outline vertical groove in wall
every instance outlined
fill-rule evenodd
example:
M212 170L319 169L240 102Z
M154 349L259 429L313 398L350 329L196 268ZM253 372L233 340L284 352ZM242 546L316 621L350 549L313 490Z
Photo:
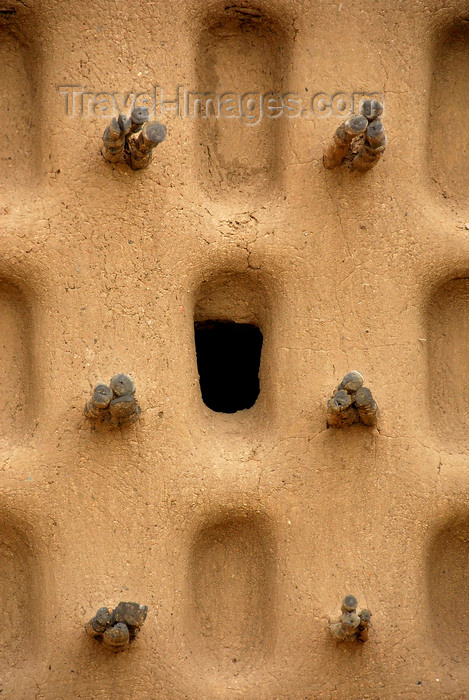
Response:
M39 170L41 125L39 119L38 99L39 61L37 54L37 28L34 23L35 18L24 3L11 2L6 9L0 10L0 122L2 126L2 147L0 157L2 172L0 191L6 194L17 189L34 186Z
M0 638L0 678L4 679L10 670L14 671L27 663L38 653L45 643L41 636L41 602L44 591L42 589L43 583L38 558L26 528L8 513L0 512L0 603L2 614L2 628Z
M33 378L33 333L31 312L26 295L13 285L0 279L0 411L2 418L0 422L0 438L11 438L16 436L27 428L30 418L30 403L32 399L31 391Z
M469 201L469 129L467 128L469 108L469 18L455 23L440 35L435 43L433 58L433 75L430 104L429 151L433 179L437 181L445 195Z
M285 88L285 79L291 58L290 36L278 20L254 8L227 7L206 17L198 38L196 52L197 90L206 95L224 96L217 119L202 107L202 114L196 117L196 159L200 180L210 194L219 194L226 190L252 194L262 190L270 192L281 184L283 142L285 137L285 117L274 118L278 110L269 111L270 117L262 116L261 111L269 93L281 93ZM198 105L191 99L189 112L193 114Z
M428 379L428 389L432 423L437 433L451 440L466 440L469 429L469 415L467 403L467 388L469 384L469 278L452 279L438 287L430 297L427 312Z
M256 513L228 513L220 519L201 528L192 542L189 559L189 594L188 635L192 652L205 670L232 673L234 668L241 673L247 673L258 665L269 651L273 642L274 619L275 611L273 600L275 585L275 550L271 529L266 518Z
M435 643L439 649L457 663L467 665L469 661L469 645L467 632L469 625L469 597L467 593L467 582L469 578L469 518L449 522L438 533L431 544L427 565L427 579L429 610L429 617Z

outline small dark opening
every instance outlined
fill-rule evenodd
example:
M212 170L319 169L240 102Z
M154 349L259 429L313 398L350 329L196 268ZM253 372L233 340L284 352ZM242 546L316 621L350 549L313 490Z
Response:
M202 397L205 404L213 411L231 413L252 407L256 401L260 391L259 370L263 338L261 331L257 326L250 324L243 324L225 321L202 321L194 324L197 361Z

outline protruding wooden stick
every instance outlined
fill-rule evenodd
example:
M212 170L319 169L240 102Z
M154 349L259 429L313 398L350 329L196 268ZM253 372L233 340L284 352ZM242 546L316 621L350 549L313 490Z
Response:
M362 374L357 371L352 371L345 375L338 387L338 391L345 390L348 394L353 395L363 384L364 379Z
M361 114L365 116L369 122L370 122L380 117L383 113L383 105L376 99L371 100L365 100L361 106Z
M379 415L377 404L368 388L363 387L363 375L357 371L352 371L345 375L333 396L328 400L327 409L327 426L341 428L349 426L360 421L367 426L376 426Z
M102 642L103 646L114 653L123 651L128 647L130 640L129 630L126 625L122 623L119 623L106 629L102 636Z
M85 405L84 411L86 416L91 419L102 418L106 411L113 396L111 388L104 384L99 384L95 386L92 395Z
M339 126L325 151L323 158L324 166L329 169L333 169L341 164L346 156L351 142L355 138L364 132L367 127L368 123L367 119L363 115L359 115L348 118L344 123Z
M361 172L365 172L373 168L377 163L386 149L387 141L382 122L378 119L370 122L366 130L365 140L362 146L352 162L352 169Z
M358 602L356 597L349 593L343 600L341 605L341 609L343 613L350 612L354 612L358 606Z
M129 140L128 144L130 156L130 166L133 170L137 170L145 168L150 164L152 157L152 150L166 138L166 127L158 122L146 122L143 126L137 137Z
M141 410L135 397L135 386L132 380L128 375L123 374L119 374L112 377L110 381L110 386L103 384L98 384L95 388L92 395L85 405L84 413L87 418L99 422L106 422L113 426L120 426L133 423L140 417Z
M110 124L106 129L103 136L102 156L110 163L118 163L124 161L124 154L126 139L131 127L131 121L126 119L121 113L118 118L113 118Z
M110 381L110 389L116 397L126 396L135 393L135 386L133 380L127 375L122 373L113 376Z
M130 118L131 124L130 133L135 133L141 129L144 123L146 123L149 119L149 111L147 107L137 107L132 110Z
M134 395L123 396L117 397L110 402L109 409L111 420L111 424L116 426L133 423L137 421L140 415L141 410L136 400Z
M327 423L329 427L347 427L359 421L359 416L357 411L352 404L352 398L344 389L336 392L332 398L328 400L327 409Z
M102 154L107 161L113 163L125 162L134 170L146 168L152 160L152 150L166 138L166 127L158 122L149 122L149 112L147 107L135 107L127 120L121 113L118 118L113 118L110 124L106 129L103 136Z
M374 426L378 423L379 412L377 404L372 395L371 391L368 388L362 387L358 389L355 395L355 405L358 411L361 421L368 426Z
M147 606L131 602L120 602L114 610L112 614L112 624L123 623L128 627L131 638L137 635L146 618L148 611Z
M371 616L371 612L367 609L362 609L359 616L360 618L360 623L357 632L357 639L362 642L368 641L369 635L368 631L368 627L370 623Z
M100 608L95 615L85 626L86 631L91 637L101 639L103 646L113 652L119 652L125 650L138 633L146 618L148 610L147 606L131 602L120 602L114 610L106 607Z
M363 609L358 615L357 610L357 599L352 595L348 595L343 599L341 608L342 614L339 622L329 624L330 635L339 641L348 640L368 641L368 627L372 613L368 609Z
M92 637L96 637L102 634L108 628L111 623L111 618L112 610L106 607L101 607L97 612L95 616L87 623L85 627L88 634Z

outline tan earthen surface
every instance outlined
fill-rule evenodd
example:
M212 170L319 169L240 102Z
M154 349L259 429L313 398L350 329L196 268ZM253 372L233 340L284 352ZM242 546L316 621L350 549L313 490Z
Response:
M305 0L130 2L2 0L0 11L0 110L3 138L0 154L0 603L0 698L5 699L143 698L169 700L453 699L469 698L469 324L469 129L469 6L466 1L332 2ZM386 153L369 174L324 169L322 156L343 116L264 120L258 126L165 114L168 137L155 151L151 166L139 172L105 162L100 153L107 118L67 116L58 86L81 85L93 92L137 92L157 84L173 99L177 85L203 91L327 93L373 91L385 96ZM259 398L251 409L230 414L212 412L201 400L193 324L211 320L256 324L263 332ZM95 429L82 412L94 386L118 373L133 377L142 414L136 424L112 430ZM350 370L361 371L381 410L376 429L357 424L343 430L326 427L327 399ZM145 626L126 651L114 655L86 634L84 626L102 605L115 606L121 600L149 606ZM368 642L336 642L328 626L339 619L342 598L350 592L372 613Z

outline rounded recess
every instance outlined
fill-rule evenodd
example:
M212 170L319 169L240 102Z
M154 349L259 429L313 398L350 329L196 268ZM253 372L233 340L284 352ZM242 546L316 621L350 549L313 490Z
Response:
M276 560L274 542L268 520L260 514L227 514L224 518L201 528L192 542L189 559L189 595L190 605L187 618L188 635L193 653L204 668L221 672L233 670L233 664L237 664L236 669L246 671L252 669L268 654L272 644L275 619L274 599Z
M30 533L23 523L2 512L0 516L0 606L2 613L2 626L0 650L0 678L8 673L31 662L44 646L45 642L41 619L43 591L43 579L38 555Z
M2 126L2 147L0 155L1 172L0 191L4 190L15 194L18 188L33 185L38 174L40 143L37 120L39 91L37 77L40 62L37 50L37 31L26 3L7 3L9 7L0 11L0 64L2 68L0 79L0 118Z
M444 526L433 539L429 553L427 565L427 579L430 623L435 643L440 649L458 663L469 664L469 597L467 591L469 576L469 515L465 518L457 520Z
M291 59L291 37L282 23L262 10L226 4L203 18L196 49L197 90L188 95L188 115L196 121L197 161L201 180L211 192L228 188L245 193L267 190L279 185L282 169L282 158L285 124L286 120L282 113L281 94L286 92L285 80Z
M469 278L458 278L445 282L436 289L430 297L427 310L428 392L432 424L437 433L449 439L467 440L469 428L469 413L465 387L469 387Z
M462 18L439 34L434 46L428 141L430 162L433 179L437 182L445 195L469 202L469 130L467 126L467 115L469 111L469 18Z

